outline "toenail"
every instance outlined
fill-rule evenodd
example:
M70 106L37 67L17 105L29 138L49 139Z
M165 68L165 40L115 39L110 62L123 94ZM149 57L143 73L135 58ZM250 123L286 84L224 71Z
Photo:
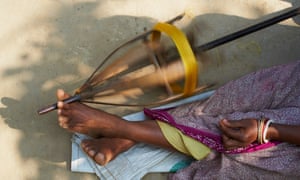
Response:
M94 159L96 162L102 166L107 164L106 158L105 158L104 154L98 152L95 156Z
M68 125L64 124L61 126L65 129L69 128L68 127Z
M103 161L105 160L105 158L104 154L103 154L99 152L98 152L95 157L97 159Z
M88 153L91 157L94 157L96 154L97 153L93 150L89 150Z

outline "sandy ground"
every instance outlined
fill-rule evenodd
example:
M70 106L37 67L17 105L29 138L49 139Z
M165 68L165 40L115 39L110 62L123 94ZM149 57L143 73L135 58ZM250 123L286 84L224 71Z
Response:
M97 179L96 175L70 172L71 133L66 132L58 126L55 112L42 116L37 115L36 110L42 106L55 101L55 93L57 88L63 88L70 92L77 88L87 77L104 56L121 43L141 33L146 29L151 29L156 22L167 20L183 12L187 13L184 19L176 25L194 35L196 44L202 44L257 22L256 19L274 16L275 12L286 8L300 5L298 0L182 0L178 1L166 0L50 0L39 1L29 0L1 0L0 14L0 87L0 158L2 162L0 169L0 179L60 179L64 180L89 179ZM276 64L281 64L300 59L300 17L294 18L212 50L205 54L204 69L200 75L200 82L205 83L215 83L219 85L252 71ZM115 108L108 108L106 110L122 115L131 111ZM144 179L166 179L165 175L151 175Z

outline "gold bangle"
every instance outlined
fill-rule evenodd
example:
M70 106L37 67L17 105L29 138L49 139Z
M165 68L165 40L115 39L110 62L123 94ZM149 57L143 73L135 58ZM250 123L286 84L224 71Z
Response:
M260 127L261 129L260 123L261 125L261 119L258 119L257 122L257 141L259 144L260 140L261 136L260 138L261 134L260 132L261 130Z
M264 118L259 119L261 120L258 120L257 126L258 125L257 140L259 144L263 144L264 143L263 140L263 134L264 126L266 119Z

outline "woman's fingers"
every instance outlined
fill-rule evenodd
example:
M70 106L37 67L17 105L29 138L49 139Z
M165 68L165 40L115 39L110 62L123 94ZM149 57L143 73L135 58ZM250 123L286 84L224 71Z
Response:
M243 143L242 143L239 141L231 138L223 134L222 136L223 144L225 148L225 149L229 150L234 149L241 147L243 147Z
M232 138L230 139L235 139L240 140L242 137L242 132L240 127L235 124L237 123L231 123L227 120L221 120L220 125L220 127L223 133L224 134L228 137ZM233 124L235 125L232 125Z
M232 120L223 119L220 121L220 125L221 124L229 128L239 128L244 127L244 125L242 121Z
M257 136L257 121L254 119L243 119L241 120L221 120L219 124L220 124L220 128L222 132L223 142L225 147L230 148L244 147L247 146L255 141Z

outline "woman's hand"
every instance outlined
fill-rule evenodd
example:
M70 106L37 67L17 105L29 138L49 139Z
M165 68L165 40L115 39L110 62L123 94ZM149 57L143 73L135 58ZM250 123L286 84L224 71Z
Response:
M233 120L228 120L224 119L220 121L219 125L222 132L222 138L224 147L228 150L229 150L241 147L245 147L257 140L257 122L259 122L255 119L251 119Z

